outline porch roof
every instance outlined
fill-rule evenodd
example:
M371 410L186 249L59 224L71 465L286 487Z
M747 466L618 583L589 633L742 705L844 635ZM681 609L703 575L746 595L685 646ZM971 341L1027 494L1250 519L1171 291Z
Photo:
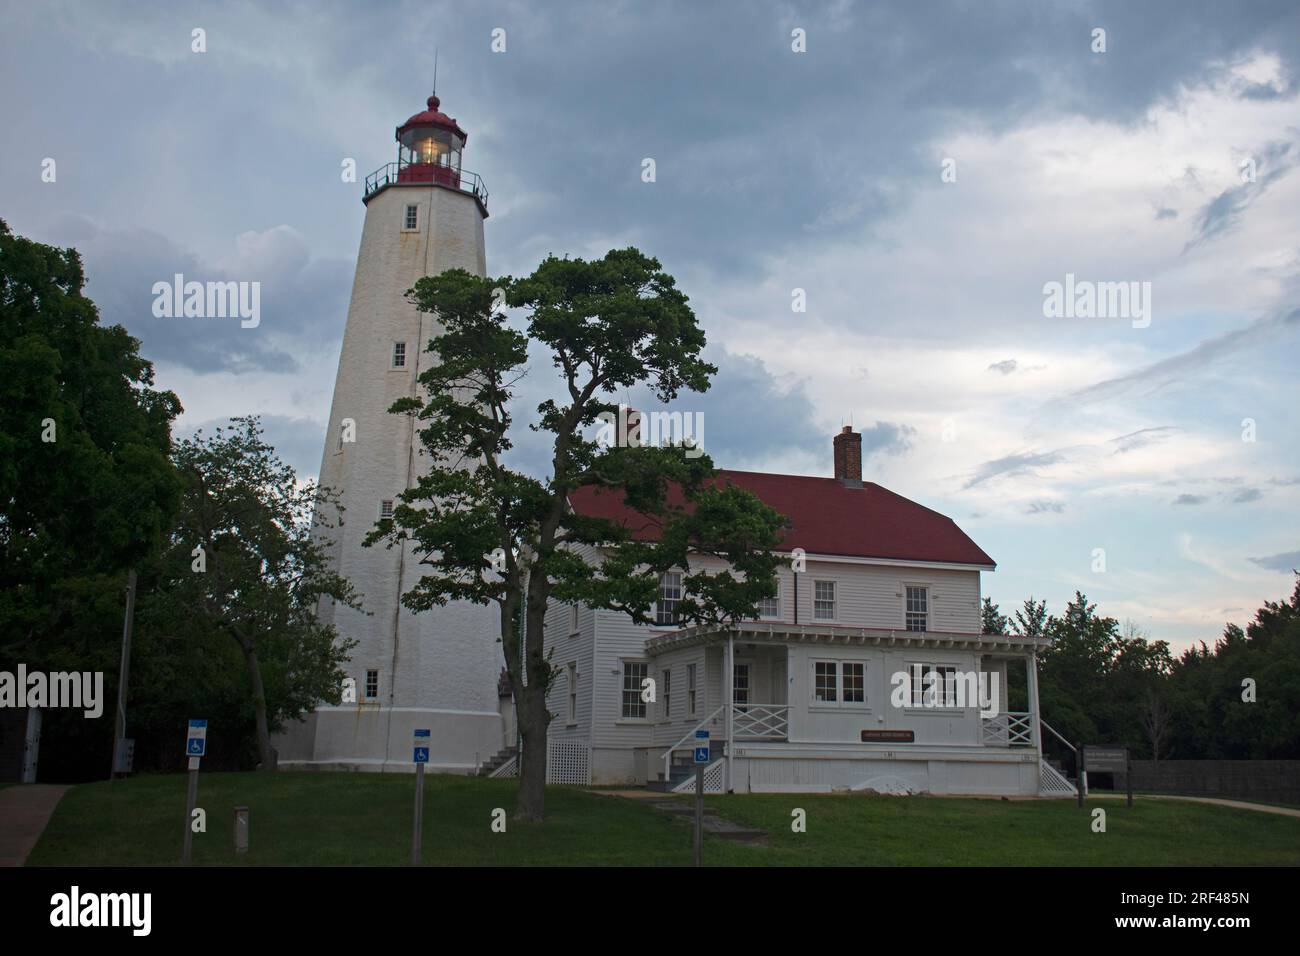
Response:
M646 653L650 656L685 647L723 642L730 636L748 643L762 642L775 644L812 643L836 646L872 646L972 650L984 653L1031 653L1050 645L1050 638L1000 634L995 635L964 632L911 631L819 624L797 624L756 621L738 623L730 626L699 625L653 636L646 641Z

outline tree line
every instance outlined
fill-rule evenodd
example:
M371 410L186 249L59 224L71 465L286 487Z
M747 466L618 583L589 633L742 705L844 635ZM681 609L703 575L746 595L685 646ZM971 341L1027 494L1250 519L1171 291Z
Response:
M310 533L313 510L327 520L333 499L279 460L255 418L238 418L214 432L174 441L171 427L183 408L175 393L155 388L153 367L123 327L100 325L97 307L83 293L85 278L79 254L16 236L0 219L0 311L5 335L0 344L0 669L13 674L20 662L31 672L103 672L103 716L86 720L80 710L48 709L43 713L40 779L59 781L101 779L110 773L128 571L137 572L137 597L130 669L127 735L135 740L135 770L169 769L181 766L185 723L189 717L206 717L214 728L207 761L219 768L275 767L270 735L284 719L300 715L321 701L339 702L348 641L317 621L313 610L321 597L355 604L353 589L327 569L323 556L328 539Z
M1048 637L1052 643L1039 654L1039 693L1042 718L1071 743L1126 745L1137 759L1300 759L1300 574L1288 600L1266 601L1245 628L1230 622L1213 646L1203 641L1175 656L1165 640L1152 640L1137 625L1099 614L1095 605L1078 591L1059 616L1048 613L1046 602L1029 598L1009 616L987 597L982 608L983 632ZM1023 675L1011 673L1010 709L1025 710L1027 701ZM1044 734L1044 749L1050 753L1060 749L1050 734Z

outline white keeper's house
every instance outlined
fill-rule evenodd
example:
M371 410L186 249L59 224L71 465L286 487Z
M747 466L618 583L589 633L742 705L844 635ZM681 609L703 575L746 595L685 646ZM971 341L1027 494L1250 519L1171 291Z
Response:
M551 780L693 789L693 749L698 729L711 735L705 787L714 792L811 792L865 790L898 793L1013 795L1073 795L1073 786L1042 760L1035 657L1047 639L981 634L981 573L994 570L995 562L949 518L861 478L861 436L847 427L833 439L835 476L826 478L722 470L716 479L748 490L789 519L781 550L804 557L802 572L791 561L778 575L778 596L763 605L759 619L727 627L678 627L674 603L682 597L682 573L664 574L653 626L634 624L622 613L555 603L547 618L546 651L561 672L551 695ZM654 524L625 506L619 494L587 488L572 494L569 504L580 513L619 521L638 535L654 535ZM997 712L965 694L957 707L956 680L976 672L998 678ZM1007 712L1007 678L1014 668L1026 679L1028 712ZM646 678L654 681L654 701L646 700Z

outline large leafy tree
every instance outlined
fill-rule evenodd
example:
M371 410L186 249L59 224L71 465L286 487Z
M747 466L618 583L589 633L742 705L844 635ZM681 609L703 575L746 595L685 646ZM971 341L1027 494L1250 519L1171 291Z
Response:
M300 480L263 439L257 417L242 417L209 436L200 433L177 444L173 458L185 485L180 512L161 560L155 593L149 601L148 620L157 633L175 635L197 630L206 635L224 635L245 668L261 769L275 770L276 761L269 734L282 720L300 716L321 701L340 702L347 650L356 643L341 639L332 626L320 623L314 611L322 598L359 608L353 587L327 563L328 531L341 514L334 492Z
M684 568L687 597L679 606L682 623L721 623L756 615L758 600L773 595L781 517L746 491L714 483L712 461L697 448L636 446L599 441L601 429L619 410L612 397L632 387L646 386L660 403L674 400L682 390L705 391L716 369L699 357L706 340L684 295L657 261L630 247L594 261L549 257L526 279L490 279L455 270L419 280L410 296L420 311L436 313L441 329L428 346L435 360L419 378L425 396L398 401L392 411L417 415L431 470L404 493L392 519L379 522L368 542L413 542L425 571L403 602L416 611L458 600L497 605L508 675L516 698L523 748L517 815L536 821L543 817L549 714L545 697L555 675L543 649L543 621L551 599L620 611L647 624L663 571ZM527 369L529 340L549 353L561 399L541 402L533 429L549 436L547 477L534 477L507 462L516 434L514 387ZM578 516L567 506L570 492L590 484L618 497L642 516L654 534L640 534L614 521ZM700 554L721 558L730 569L711 574L692 561ZM521 309L527 316L525 332L512 326L501 304Z
M180 484L169 459L171 422L182 410L175 394L153 388L153 366L138 354L139 343L120 326L101 326L95 304L83 294L85 277L79 254L17 236L0 220L0 472L0 659L21 659L36 668L106 669L111 656L101 644L101 616L117 599L127 568L143 560L159 542L177 506Z

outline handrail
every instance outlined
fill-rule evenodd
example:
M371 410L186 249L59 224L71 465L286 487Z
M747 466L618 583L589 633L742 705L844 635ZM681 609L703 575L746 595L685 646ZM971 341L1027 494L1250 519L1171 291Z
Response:
M399 183L413 185L444 185L475 196L486 208L488 192L481 176L476 173L455 167L430 164L430 168L446 170L448 176L454 177L455 186L443 182L435 176L429 180L402 180L401 175L402 171L409 168L420 168L401 163L389 162L366 177L364 186L363 199L367 199L382 188Z
M1077 749L1048 723L1040 717L1039 720L1040 724L1056 737L1062 743L1077 755Z
M693 739L696 731L713 722L723 710L726 705L719 705L714 711L692 728L680 739L665 751L662 758L664 765L663 780L668 781L670 777L671 763L671 755L687 741Z

